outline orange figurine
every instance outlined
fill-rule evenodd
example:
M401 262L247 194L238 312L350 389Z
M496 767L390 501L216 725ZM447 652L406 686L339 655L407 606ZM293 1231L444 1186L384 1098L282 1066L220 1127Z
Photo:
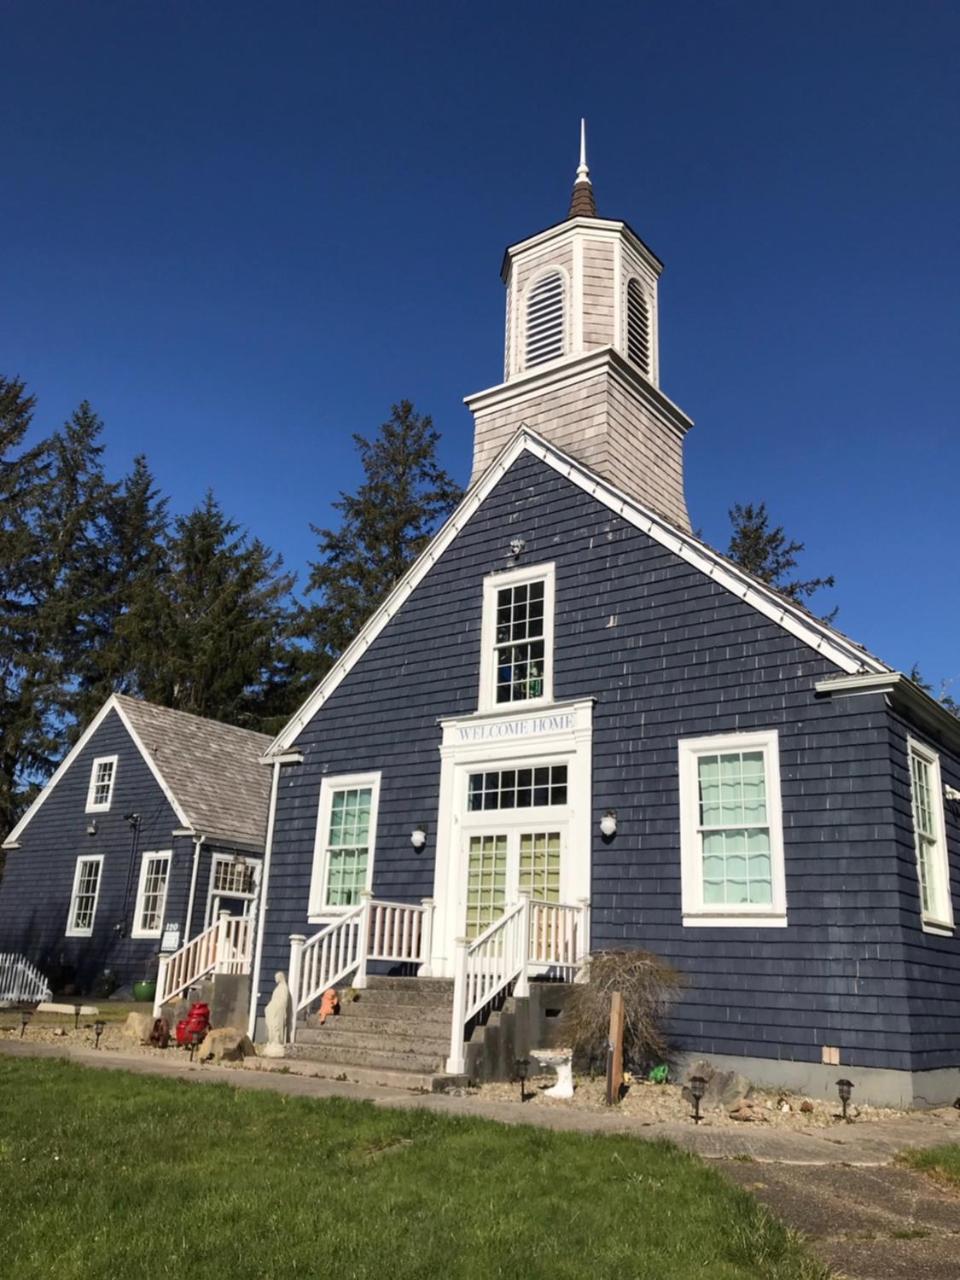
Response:
M328 1017L336 1013L339 1007L339 1000L335 989L329 988L322 995L319 1012L318 1025L322 1026Z

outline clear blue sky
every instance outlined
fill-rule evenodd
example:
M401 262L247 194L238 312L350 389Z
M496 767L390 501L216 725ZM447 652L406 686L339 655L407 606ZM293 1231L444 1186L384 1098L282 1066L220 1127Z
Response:
M661 385L698 422L687 443L687 492L694 527L725 548L730 503L766 499L776 519L807 544L806 571L837 574L838 624L891 662L960 683L958 542L960 293L960 8L938 2L513 4L94 3L6 0L0 6L0 156L0 371L23 375L40 399L39 424L51 428L87 397L107 422L108 471L119 476L142 449L177 510L191 507L210 484L227 510L302 570L314 547L307 522L329 522L331 498L360 479L350 432L374 432L394 401L408 396L442 428L444 462L463 481L468 476L472 425L460 398L500 379L503 301L498 272L503 246L564 217L575 165L579 114L588 116L591 166L601 214L626 218L667 264L662 283Z

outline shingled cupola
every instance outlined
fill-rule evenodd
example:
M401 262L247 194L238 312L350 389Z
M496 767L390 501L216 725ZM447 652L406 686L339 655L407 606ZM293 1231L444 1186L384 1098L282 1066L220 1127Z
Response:
M506 249L502 273L507 292L504 382L465 398L475 418L474 480L483 473L521 425L529 426L612 483L685 530L690 529L683 489L682 451L685 432L694 424L659 388L658 283L663 264L624 221L599 218L586 158L585 125L581 120L580 158L567 219Z

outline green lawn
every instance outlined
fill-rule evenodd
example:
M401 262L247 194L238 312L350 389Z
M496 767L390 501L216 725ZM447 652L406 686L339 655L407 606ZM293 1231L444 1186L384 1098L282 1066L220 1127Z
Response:
M960 1184L960 1145L951 1144L923 1150L911 1150L901 1154L901 1160L913 1168L930 1173L948 1181Z
M340 1099L316 1100L82 1068L62 1061L0 1060L0 1271L19 1279L202 1277L446 1278L543 1280L822 1280L825 1275L782 1226L708 1167L666 1144L511 1128L480 1120L441 1117L423 1110L389 1111Z

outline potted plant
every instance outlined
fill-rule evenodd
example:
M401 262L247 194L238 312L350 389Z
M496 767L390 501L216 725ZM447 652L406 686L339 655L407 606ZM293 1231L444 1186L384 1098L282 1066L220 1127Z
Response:
M155 997L157 984L156 977L148 978L133 982L132 989L134 1000L138 1002L152 1003ZM159 957L159 952L155 952L152 957L150 969L155 972L155 967Z

